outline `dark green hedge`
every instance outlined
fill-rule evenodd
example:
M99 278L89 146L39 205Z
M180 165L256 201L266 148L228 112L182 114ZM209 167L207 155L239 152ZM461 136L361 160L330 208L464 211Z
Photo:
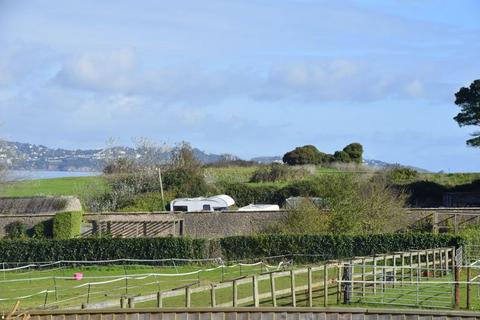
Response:
M308 255L321 255L326 259L335 259L399 251L405 251L415 249L425 249L429 248L457 246L462 245L464 240L460 237L447 234L436 235L425 233L408 233L404 234L387 234L358 236L336 235L276 235L242 236L228 237L219 240L223 255L229 260L248 259L280 255L286 255L294 253ZM304 260L310 260L307 256Z
M180 258L201 258L206 255L204 250L207 246L206 241L201 239L175 238L149 238L115 239L111 238L56 240L49 239L43 240L0 240L1 261L6 262L24 262L47 261L70 260L105 260L126 258L137 259L159 259L179 257Z
M77 237L81 234L81 228L83 217L83 212L77 211L72 212L61 212L56 214L53 220L53 237L56 239L69 239Z
M150 238L116 239L111 238L56 240L0 240L1 262L13 262L20 261L24 262L70 260L102 260L126 258L143 259L185 258L189 259L215 257L221 253L227 260L252 259L270 256L295 254L320 255L327 259L332 259L414 249L421 249L462 245L464 240L456 236L445 234L440 235L424 234L388 234L384 235L354 236L294 235L237 236L211 240L184 238ZM297 261L301 261L300 256Z

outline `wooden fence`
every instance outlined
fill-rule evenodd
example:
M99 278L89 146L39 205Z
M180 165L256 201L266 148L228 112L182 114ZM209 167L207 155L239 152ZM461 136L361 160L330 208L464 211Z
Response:
M433 233L446 232L451 232L456 233L471 224L480 224L480 208L473 207L471 208L411 208L407 209L408 213L419 215L419 219L412 224L427 224L431 226L431 230Z
M435 249L419 250L365 257L356 257L352 259L337 261L329 261L320 266L308 267L292 270L279 270L251 276L247 276L219 283L201 286L196 282L168 291L161 291L141 296L123 296L118 300L113 300L100 303L82 305L82 309L100 309L116 307L127 308L133 308L137 305L151 301L155 301L156 307L162 308L166 299L181 297L186 308L192 307L195 296L204 295L203 299L196 299L213 307L235 307L248 305L259 308L261 300L267 300L273 307L277 306L277 300L282 297L287 297L292 307L297 307L297 296L301 294L306 302L306 306L312 307L314 299L319 302L325 307L331 303L336 304L340 303L346 287L344 274L346 266L362 265L360 272L354 273L347 281L364 281L362 290L366 290L366 280L371 276L374 280L380 277L384 277L386 273L393 274L394 279L399 278L401 284L410 270L426 269L429 276L431 270L441 274L453 269L455 248L437 248ZM247 296L240 298L238 292L240 286L251 293ZM227 302L218 302L219 292L221 292L221 296L231 295ZM283 284L289 283L288 288L280 288L276 286L281 280ZM258 291L261 284L268 290ZM377 284L373 282L373 289L376 293ZM207 294L209 299L204 299ZM359 271L357 266L354 270Z

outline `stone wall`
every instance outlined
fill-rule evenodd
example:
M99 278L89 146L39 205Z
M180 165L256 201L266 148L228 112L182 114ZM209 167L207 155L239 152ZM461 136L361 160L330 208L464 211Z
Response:
M244 235L255 234L262 231L276 223L284 217L285 213L277 211L247 212L239 212L228 211L224 212L194 213L184 213L180 214L184 220L185 235L200 238L211 238L238 235Z
M71 196L50 196L46 197L0 197L0 214L42 214L55 213L65 211L81 211L82 207L79 199Z
M109 223L133 223L172 222L171 227L165 230L158 236L179 235L201 238L212 238L233 235L246 235L258 233L266 227L270 226L280 220L284 214L283 212L201 212L197 213L110 213L96 214L88 213L84 215L85 224L82 232L87 235L92 233L98 232L98 226L102 224L105 225ZM0 238L5 236L5 227L12 222L20 222L31 228L42 221L53 219L54 214L4 214L0 216Z

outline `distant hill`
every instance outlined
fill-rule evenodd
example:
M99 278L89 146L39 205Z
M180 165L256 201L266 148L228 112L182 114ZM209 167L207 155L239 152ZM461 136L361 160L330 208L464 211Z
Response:
M61 171L74 171L97 172L102 171L108 158L115 158L123 156L140 158L144 155L141 150L129 147L116 147L101 149L74 150L62 149L53 149L45 146L26 143L4 141L0 141L0 164L7 164L12 170L38 170ZM213 154L207 153L194 147L193 151L196 158L204 164L209 164L218 162L224 160L240 159L234 155L222 154ZM265 164L282 161L282 156L264 156L252 158L251 161ZM398 166L398 164L392 164L377 160L365 159L364 163L369 166L383 168ZM166 160L170 153L172 147L165 147L160 149L159 160ZM409 166L403 166L414 169L420 172L429 172L426 170Z
M0 163L7 164L12 170L40 170L63 171L82 171L95 172L102 171L108 158L113 158L123 156L141 158L143 154L140 150L129 147L115 147L103 149L76 150L60 149L53 149L45 146L18 142L2 141L0 144ZM224 155L208 154L194 147L193 151L196 158L203 163L214 163L219 161L224 158ZM167 160L171 148L166 147L162 149L158 156L162 160Z

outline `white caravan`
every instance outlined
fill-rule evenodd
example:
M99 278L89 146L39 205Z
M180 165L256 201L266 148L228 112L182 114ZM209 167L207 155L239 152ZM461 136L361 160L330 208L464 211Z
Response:
M256 211L254 212L261 211L278 211L280 210L278 205L274 204L249 204L249 205L239 208L238 211Z
M235 204L234 199L227 195L215 195L217 196L208 197L186 198L182 198L176 199L170 202L170 211L175 212L175 211L186 212L212 211L217 211L228 210L229 207Z

